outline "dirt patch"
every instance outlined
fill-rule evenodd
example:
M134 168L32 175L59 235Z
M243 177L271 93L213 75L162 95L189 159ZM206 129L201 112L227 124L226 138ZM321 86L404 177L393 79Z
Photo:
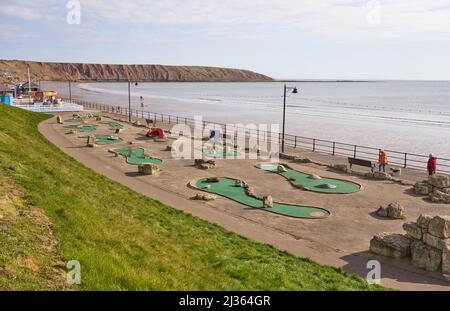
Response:
M24 193L20 187L4 180L0 184L2 190L0 194L0 238L2 242L0 246L0 290L63 290L67 289L64 267L64 263L57 253L58 247L58 241L53 230L53 225L41 209L27 204Z

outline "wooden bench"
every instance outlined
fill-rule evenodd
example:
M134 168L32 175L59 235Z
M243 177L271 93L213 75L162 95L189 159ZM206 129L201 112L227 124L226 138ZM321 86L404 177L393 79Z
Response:
M367 167L371 168L371 172L373 172L375 167L375 163L374 165L371 161L361 159L353 158L349 157L348 160L349 165L350 163L350 170L352 167L352 165L356 165L360 166Z

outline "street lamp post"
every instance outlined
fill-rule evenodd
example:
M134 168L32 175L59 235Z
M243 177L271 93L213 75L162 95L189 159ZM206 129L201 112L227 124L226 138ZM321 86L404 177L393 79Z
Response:
M69 84L69 100L71 104L72 102L72 94L71 85L71 81L70 78L68 82Z
M129 121L130 123L132 119L131 104L131 82L132 81L128 80L128 96L129 112ZM139 85L138 84L138 82L135 82L135 86Z
M284 153L285 149L285 135L286 107L286 103L287 93L288 89L290 92L292 89L292 94L296 94L298 93L298 89L295 87L288 87L285 83L284 87L283 114L282 136L282 141L281 152Z

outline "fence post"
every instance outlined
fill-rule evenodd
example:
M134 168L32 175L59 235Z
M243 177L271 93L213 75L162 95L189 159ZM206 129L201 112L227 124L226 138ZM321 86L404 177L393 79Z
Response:
M297 148L297 136L294 136L294 149Z
M335 147L336 143L334 141L333 143L333 149L332 154L334 157L335 153Z
M407 153L405 153L404 158L404 168L407 168Z
M357 152L357 145L355 145L354 148L354 157L356 160Z
M316 143L316 139L313 139L313 147L312 151L315 152Z

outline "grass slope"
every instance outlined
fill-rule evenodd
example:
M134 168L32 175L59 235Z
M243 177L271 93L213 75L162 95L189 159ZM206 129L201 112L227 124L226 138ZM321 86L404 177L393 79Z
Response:
M13 185L21 195L14 195L22 201L17 208L42 211L52 224L42 226L37 220L30 220L21 226L19 232L12 232L6 227L0 231L0 286L7 289L61 289L61 277L57 277L58 261L79 260L81 264L82 284L76 289L87 290L315 290L364 290L381 288L368 286L362 278L344 273L339 269L321 266L307 259L298 258L267 245L257 243L225 230L217 226L149 199L119 184L99 175L70 158L49 142L37 130L37 124L48 117L43 115L0 105L0 180L2 185ZM39 240L54 236L59 242L55 251L42 249ZM0 214L6 215L7 204L1 201ZM11 192L8 188L3 188L0 194L4 196ZM28 258L32 258L33 265L22 263ZM44 269L51 262L54 269ZM19 253L23 260L16 260Z

